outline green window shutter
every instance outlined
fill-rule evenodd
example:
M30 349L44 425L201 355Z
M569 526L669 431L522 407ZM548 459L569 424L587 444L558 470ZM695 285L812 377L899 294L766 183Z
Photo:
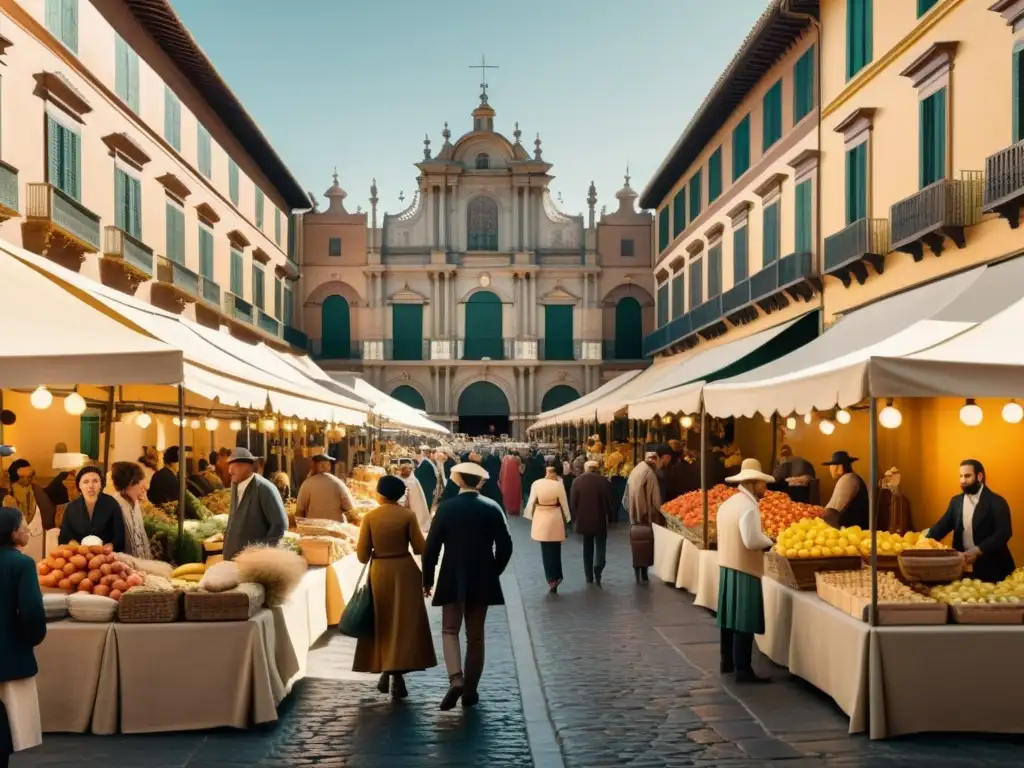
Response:
M669 290L668 281L658 286L657 291L657 326L661 327L667 324L669 315L669 308L668 304L669 298Z
M495 360L503 359L503 307L498 296L491 291L476 291L466 303L466 315L465 320L466 334L463 355L463 359L480 360L486 357Z
M946 89L943 88L921 101L919 108L919 178L921 189L945 177L946 171Z
M183 210L169 201L166 205L166 218L167 258L181 265L185 265L184 218Z
M231 292L237 296L242 297L244 292L243 275L243 257L241 252L233 247L231 249L230 274L230 280Z
M164 137L171 146L180 153L181 147L180 122L180 101L176 95L169 87L165 85L165 104L164 127Z
M938 0L917 0L917 16L920 18L938 2Z
M671 279L671 319L673 320L685 314L685 279L684 272L682 270Z
M748 113L735 128L732 135L732 181L736 181L749 169L750 163L750 117Z
M283 287L281 278L277 277L275 279L274 292L274 316L280 320L282 316L282 289Z
M257 228L262 229L264 224L264 193L258 188L255 189L255 224Z
M692 262L689 266L689 305L691 310L699 306L703 303L703 262L699 259Z
M699 169L689 181L689 216L691 223L700 215L702 207L702 173Z
M748 227L745 225L733 231L733 286L748 278L749 274L748 243Z
M78 52L79 0L62 0L63 10L62 27L63 37L63 41L67 47L77 54Z
M131 226L130 233L137 239L142 239L142 195L141 180L134 177L128 177L129 222Z
M669 215L670 213L668 205L659 212L659 235L658 239L659 247L659 252L663 251L667 248L670 241L669 233L670 229Z
M798 60L794 67L793 79L794 83L794 125L813 110L815 102L815 47L811 46Z
M718 147L711 155L708 162L708 201L709 205L713 202L721 195L722 189L722 148Z
M202 124L198 124L197 129L197 155L199 171L208 178L212 176L212 157L211 138L209 133Z
M544 360L571 360L575 359L573 340L573 305L545 305L545 325Z
M67 127L59 126L61 153L61 164L60 175L61 181L58 185L64 192L76 200L80 200L81 155L79 147L80 139L79 135Z
M61 29L62 19L62 0L45 0L45 23L46 29L58 39L62 39L62 33Z
M340 257L342 254L342 241L340 237L331 237L329 240L329 256L334 257Z
M283 314L282 321L288 325L293 325L293 297L292 290L286 286L283 289Z
M128 232L130 216L129 205L127 198L128 176L119 168L115 168L115 226L123 231Z
M847 151L846 158L846 208L848 225L867 216L867 147L865 142Z
M779 242L779 203L773 203L763 209L763 233L762 264L766 267L778 260L780 247Z
M684 185L673 197L672 208L672 238L676 237L686 228L686 189Z
M229 177L229 193L231 201L237 207L240 201L239 182L239 170L237 165L233 159L229 159L228 163Z
M708 290L707 292L708 300L712 299L720 294L722 285L722 245L719 243L708 250Z
M46 118L47 132L47 158L48 174L47 179L49 183L60 188L62 187L62 179L61 175L62 167L61 126L51 117L47 114Z
M851 79L873 60L873 0L847 0L847 79Z
M631 297L624 297L615 304L614 359L619 360L625 360L642 359L643 331L642 309L638 301Z
M259 264L253 262L252 267L253 303L260 310L264 310L264 274L263 270Z
M199 247L199 271L201 276L209 280L214 280L214 244L212 231L201 225L198 227Z
M281 211L275 208L274 215L274 233L275 243L280 247L281 243L282 223Z
M115 92L134 112L139 113L139 71L138 56L120 35L115 34Z
M811 253L812 227L812 181L808 179L797 185L795 189L795 250L799 253Z
M1013 144L1024 139L1024 122L1021 115L1021 93L1022 65L1024 65L1024 44L1018 43L1013 52L1012 59L1012 134Z
M780 78L767 92L763 100L762 111L763 150L766 151L780 139L782 134L782 82Z

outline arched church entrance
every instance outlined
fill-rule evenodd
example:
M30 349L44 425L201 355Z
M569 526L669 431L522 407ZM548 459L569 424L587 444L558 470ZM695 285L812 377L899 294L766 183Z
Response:
M479 381L472 384L461 393L458 403L458 431L473 436L498 436L511 433L510 416L510 405L503 391L496 385L490 382Z
M576 389L568 385L556 385L546 392L542 400L541 412L546 412L567 405L580 397Z
M409 406L417 410L423 411L427 410L424 398L414 387L407 385L400 385L391 392L392 397Z

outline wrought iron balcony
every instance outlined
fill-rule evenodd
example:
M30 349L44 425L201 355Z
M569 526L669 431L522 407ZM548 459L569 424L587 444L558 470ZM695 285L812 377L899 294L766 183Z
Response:
M45 232L47 236L58 236L68 248L82 254L99 252L101 245L101 234L100 217L54 185L47 183L29 183L27 187L26 223Z
M1018 228L1020 208L1024 198L1024 140L1006 148L988 157L986 163L982 211L986 213L993 212L1006 219L1012 228Z
M166 257L158 256L156 260L156 272L155 277L158 282L164 284L173 289L182 298L188 301L193 301L199 297L199 277L196 273L182 265Z
M883 273L885 258L890 250L890 228L888 219L878 219L862 218L826 238L824 242L825 273L840 279L847 288L854 278L862 285L868 278L868 265L879 275Z
M257 316L257 326L265 332L275 337L280 338L282 334L282 323L271 315L263 310L259 310Z
M240 322L252 325L255 319L253 305L240 297L230 292L225 291L223 294L223 312L227 317Z
M12 166L0 161L0 223L19 215L19 200L18 171Z
M722 315L730 317L750 306L752 301L750 279L745 279L735 284L721 295L721 299Z
M924 248L928 247L937 257L944 250L944 241L948 236L960 249L966 246L966 228L975 225L980 221L984 185L982 172L961 172L961 178L956 180L942 179L925 187L913 195L891 206L890 218L892 225L892 249L910 254L916 262L924 258Z
M728 329L723 320L724 315L722 299L720 295L712 298L692 309L688 314L692 331L706 340L718 337Z
M307 334L298 329L286 324L284 325L283 334L284 341L293 346L300 349L305 350L309 350L309 340Z
M222 308L222 295L221 286L209 278L199 274L199 297L208 304L219 309Z
M153 251L142 242L121 229L108 225L104 230L104 242L103 255L105 259L118 263L124 271L132 275L139 280L148 280L153 277L154 261Z

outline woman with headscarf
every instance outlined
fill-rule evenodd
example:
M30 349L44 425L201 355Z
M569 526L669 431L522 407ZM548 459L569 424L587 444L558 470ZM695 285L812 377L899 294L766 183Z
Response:
M140 500L145 494L145 475L142 465L134 462L116 462L112 465L111 477L115 492L114 497L120 506L125 533L125 553L137 558L148 560L152 558L150 546L140 508Z
M74 541L81 542L86 536L98 536L103 542L112 544L115 552L123 552L125 547L125 529L121 507L115 498L102 492L103 482L103 475L98 467L92 465L81 468L76 477L76 486L81 495L67 506L62 522L58 542L61 546Z
M517 454L510 452L502 459L498 480L507 515L519 515L521 510L523 501L522 478L522 462Z
M373 600L374 632L372 637L358 639L352 671L379 674L378 689L381 693L391 692L392 698L403 699L408 695L404 674L427 669L438 665L424 601L423 576L411 553L423 554L425 540L413 511L397 503L407 492L406 483L398 476L385 475L377 483L377 493L382 505L362 517L356 555L361 563L367 564Z
M561 475L561 463L554 456L546 457L547 461L546 473L544 477L534 482L524 512L524 517L532 521L531 539L540 542L544 570L550 593L557 594L557 590L563 579L561 548L566 538L566 526L570 521L571 517L569 505Z
M10 489L6 498L0 490L0 498L3 498L3 505L17 507L21 512L30 532L30 541L25 547L23 551L37 562L44 557L44 546L46 530L55 527L56 508L41 486L35 483L35 470L26 459L16 459L8 469Z

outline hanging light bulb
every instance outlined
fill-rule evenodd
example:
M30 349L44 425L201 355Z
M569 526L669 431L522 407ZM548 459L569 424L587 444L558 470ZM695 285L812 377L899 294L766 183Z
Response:
M31 393L30 400L31 405L35 408L41 410L47 409L52 404L53 396L45 386L40 386Z
M959 416L962 423L967 426L972 427L977 426L983 421L983 411L976 403L974 398L967 398L964 405L960 410Z
M258 424L254 421L250 421L248 424L248 428L252 430L254 430L258 428Z
M813 418L813 412L808 412L804 417L803 419L805 424L809 425L812 424Z
M796 430L797 426L797 422L796 418L791 416L786 419L786 428L791 431Z
M339 437L343 440L346 436L346 430L344 426L339 426L338 431Z
M663 425L670 425L672 421L672 415L670 414L666 414L666 415L662 417L661 421Z
M86 410L87 406L86 402L82 396L76 392L72 392L64 399L64 408L67 413L74 416L79 416Z
M232 431L236 432L240 432L243 426L242 422L238 420L231 421L229 426Z
M272 416L268 416L263 419L262 423L263 431L266 432L276 432L276 420Z
M835 423L831 420L827 419L823 419L819 421L819 428L822 433L827 436L833 434L835 430Z
M215 418L211 417L207 417L204 424L206 431L212 432L217 430L219 426L219 421Z
M1007 423L1014 424L1020 423L1024 417L1024 408L1013 399L1002 408L1002 417Z
M902 422L902 414L894 405L892 399L888 399L885 407L878 413L878 422L883 428L892 429L898 428Z
M844 409L839 409L836 414L835 419L838 423L845 425L849 424L851 421L851 415L848 411Z
M147 412L143 411L136 418L136 423L140 428L145 429L149 427L152 422L152 418Z
M682 417L680 421L680 425L685 429L689 429L693 426L694 422L693 418L688 415Z
M179 417L176 416L172 418L172 422L173 426L177 427L181 425L181 421Z

